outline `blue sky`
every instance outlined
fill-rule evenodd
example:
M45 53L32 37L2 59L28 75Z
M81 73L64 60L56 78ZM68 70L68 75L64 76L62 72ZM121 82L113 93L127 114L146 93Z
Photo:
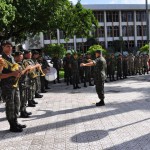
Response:
M145 2L145 0L81 0L81 3L84 4L144 4ZM78 0L70 0L75 4L77 1ZM149 5L150 4L150 0L148 0Z

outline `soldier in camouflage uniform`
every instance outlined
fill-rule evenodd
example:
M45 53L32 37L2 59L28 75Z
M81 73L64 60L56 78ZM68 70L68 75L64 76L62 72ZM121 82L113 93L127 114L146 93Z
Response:
M84 64L84 63L80 65L83 66L95 66L94 69L94 75L95 73L94 78L96 87L96 91L100 100L100 102L96 103L96 106L103 106L105 105L104 100L105 96L104 98L104 84L106 77L106 66L107 68L106 60L101 56L101 52L102 51L98 50L96 52L96 59L94 61Z
M84 67L84 83L84 87L88 87L87 86L86 82L89 82L89 86L94 86L91 82L91 67ZM84 59L84 63L87 63L91 61L91 56L88 52L86 55L86 58ZM82 68L83 68L83 67L79 67Z
M130 52L128 59L128 71L129 75L134 75L134 55L131 53Z
M143 64L144 64L143 69L144 67L144 76L146 72L148 75L149 73L149 56L148 55L144 55L144 59Z
M119 78L122 79L122 55L120 53L117 59L117 81Z
M19 80L19 81L18 85L19 83L20 99L20 117L24 118L28 118L30 114L31 115L32 113L31 112L27 112L26 109L28 97L27 98L28 94L27 87L30 86L29 83L29 79L27 74L28 72L31 68L31 66L30 65L26 67L24 66L22 61L23 59L23 53L19 51L18 51L14 53L14 58L16 62L20 65L22 71L22 75Z
M143 74L141 72L141 65L140 67L141 61L141 59L138 54L136 57L135 55L134 64L135 74L136 76L138 72L139 75Z
M115 74L116 66L116 62L114 54L111 54L110 63L109 61L110 69L110 81L115 81Z
M65 73L65 74L67 85L69 85L69 83L72 84L72 80L71 67L70 65L71 61L71 54L69 52L65 55L67 56L63 59L63 65Z
M38 51L33 51L32 54L32 60L34 63L34 65L38 65L40 66L36 68L35 71L37 75L37 77L35 79L35 84L36 88L35 93L35 98L41 98L44 96L39 94L41 89L41 82L40 77L41 73L40 75L41 71L40 73L39 68L41 68L41 65L38 63L39 53Z
M10 131L13 132L22 132L26 125L22 125L18 123L17 119L20 108L20 102L19 89L20 88L12 86L16 83L16 79L17 79L21 76L21 72L18 67L16 67L16 71L12 71L12 66L8 63L15 64L15 62L13 56L11 55L12 51L12 44L8 41L4 41L2 44L3 52L2 56L7 62L6 61L4 62L8 65L4 67L2 73L0 76L1 79L2 95L3 98L6 103L6 116L8 121L10 125Z
M32 66L32 70L28 73L30 87L27 88L28 92L28 106L31 107L35 107L35 104L38 103L34 101L35 94L36 88L36 78L38 75L36 73L35 69L40 66L37 64L35 65L32 59L31 60L32 55L31 51L27 50L25 51L24 52L24 57L23 64L26 68L29 64L30 65Z
M72 77L73 89L82 88L78 86L79 82L79 70L78 57L77 53L74 53L72 59L71 57L71 62L70 63L71 67Z
M127 78L128 72L128 58L129 57L125 56L123 58L123 64L122 62L123 70L123 79Z

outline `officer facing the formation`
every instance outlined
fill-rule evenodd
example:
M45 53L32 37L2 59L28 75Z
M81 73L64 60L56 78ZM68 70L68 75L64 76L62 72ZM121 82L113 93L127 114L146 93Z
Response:
M5 66L3 69L2 73L0 76L1 79L2 95L3 98L6 103L6 116L8 121L10 125L10 131L13 132L21 132L24 130L21 128L25 128L27 126L19 124L17 120L18 114L18 112L20 108L19 88L14 86L15 82L16 84L16 79L20 78L21 74L21 70L20 72L18 65L15 62L13 56L11 55L12 51L12 45L9 41L5 41L2 43L3 55L2 53L2 58L3 58L6 65Z
M104 98L104 84L106 77L106 68L107 66L106 61L104 57L102 57L101 52L100 50L97 50L95 54L96 55L96 59L90 62L85 64L86 63L83 63L79 66L95 66L94 69L94 78L96 87L96 91L100 100L100 102L96 103L96 106L103 106L105 105L104 100L105 96Z

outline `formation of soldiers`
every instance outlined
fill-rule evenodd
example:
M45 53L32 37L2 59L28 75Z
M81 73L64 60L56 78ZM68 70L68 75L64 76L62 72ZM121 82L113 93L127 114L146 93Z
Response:
M140 75L144 74L144 75L149 73L149 56L147 54L143 55L138 55L134 56L131 52L129 55L126 55L124 56L120 54L116 58L114 54L112 54L107 57L106 56L107 66L107 77L111 80L109 81L114 81L120 79L124 79L128 77L126 76L136 75Z
M3 100L6 104L6 117L10 125L10 131L15 132L22 132L26 125L22 125L18 123L18 117L27 118L33 113L27 112L26 107L35 107L37 103L33 98L41 98L44 96L39 93L45 93L47 88L48 90L48 81L46 81L45 76L46 73L49 69L49 65L42 55L41 56L37 50L32 52L28 50L23 52L17 51L12 55L12 43L8 41L4 41L1 46L3 50L2 55L0 59L0 69L1 89L2 93L1 96ZM83 84L83 87L92 86L96 85L96 91L100 100L101 101L95 105L97 106L101 106L105 105L104 100L104 82L106 79L106 73L107 77L111 81L127 78L127 76L141 74L149 73L149 59L148 55L142 55L134 56L132 53L127 56L123 56L120 54L117 58L113 53L107 57L103 58L100 51L96 51L96 59L94 61L89 53L84 55L80 53L80 55L75 52L73 54L67 53L65 57L63 58L64 78L67 85L72 85L74 89L78 89L82 88L79 85ZM61 68L61 61L57 54L50 62L53 63L53 67L57 69L57 82L60 83L59 72ZM56 83L56 81L53 82Z
M10 131L13 132L22 132L24 127L25 129L27 125L22 125L18 123L18 117L27 118L32 114L31 112L27 112L26 107L35 107L38 103L33 99L36 98L41 98L44 96L40 94L41 92L45 93L46 92L47 84L44 76L45 76L46 71L50 68L46 60L44 60L42 56L40 56L39 52L34 50L32 54L29 50L24 51L24 53L20 51L16 51L12 57L12 45L13 44L8 41L4 41L2 44L2 50L3 48L2 56L0 59L0 68L1 72L0 76L1 82L1 92L2 90L1 96L3 100L6 104L6 117L10 125Z

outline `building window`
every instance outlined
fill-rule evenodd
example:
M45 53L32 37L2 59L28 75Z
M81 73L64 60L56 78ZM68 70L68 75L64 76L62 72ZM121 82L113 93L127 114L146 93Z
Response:
M134 18L133 20L134 16L133 18L133 12L131 11L123 11L122 14L122 22L133 22Z
M64 39L65 38L64 33L63 31L60 31L60 39Z
M102 25L101 27L96 29L95 34L94 32L95 37L104 37L104 27Z
M145 25L143 26L142 27L143 36L147 36L147 26Z
M113 37L112 28L111 26L107 26L107 36L109 37Z
M128 26L127 28L128 32L127 30L128 33L128 36L134 36L134 27L132 26Z
M127 26L122 26L122 34L123 36L127 36Z
M137 43L137 47L140 48L146 44L148 42L146 41L138 40Z
M113 22L119 22L119 12L112 12L113 16Z
M108 41L108 48L112 48L114 44L113 45L113 41Z
M118 26L114 26L114 37L119 37L119 27Z
M50 34L48 33L44 33L44 40L50 40Z
M127 12L127 16L128 22L133 22L134 18L133 20L134 16L133 18L133 12Z
M104 22L104 12L102 11L94 11L94 15L96 19L100 22Z
M107 22L119 22L119 12L118 11L114 11L112 12L108 11L107 10L106 15Z
M142 27L141 26L137 26L137 36L142 36Z
M146 12L144 11L137 11L136 14L136 20L137 22L141 22L146 21Z
M112 12L108 11L107 10L106 15L107 22L112 22L113 21L112 16Z
M134 41L128 41L128 48L133 48L135 46Z

